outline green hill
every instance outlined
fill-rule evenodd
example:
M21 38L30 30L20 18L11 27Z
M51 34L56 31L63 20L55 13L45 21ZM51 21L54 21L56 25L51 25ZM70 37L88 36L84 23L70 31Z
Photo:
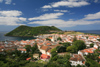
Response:
M41 34L46 34L53 33L50 31L61 31L61 30L53 26L45 26L31 27L22 25L18 27L10 32L4 35L7 36L13 36L26 37L30 37L35 36Z

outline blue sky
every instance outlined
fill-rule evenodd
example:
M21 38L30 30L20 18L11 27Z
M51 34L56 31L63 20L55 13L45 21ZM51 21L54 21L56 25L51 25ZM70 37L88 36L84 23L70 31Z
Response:
M0 0L0 31L10 31L17 27L21 25L34 26L32 27L37 26L55 26L63 30L100 30L100 0Z

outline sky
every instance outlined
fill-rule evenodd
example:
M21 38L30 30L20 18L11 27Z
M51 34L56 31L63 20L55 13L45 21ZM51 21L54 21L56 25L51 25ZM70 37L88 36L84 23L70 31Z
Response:
M41 26L54 26L60 28L62 30L100 30L100 0L0 0L0 31L10 31L21 25L32 26L32 27Z

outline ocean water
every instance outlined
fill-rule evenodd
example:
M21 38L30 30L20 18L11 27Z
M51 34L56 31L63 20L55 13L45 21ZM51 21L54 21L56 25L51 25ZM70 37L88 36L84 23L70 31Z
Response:
M83 31L78 31L80 32L87 33L96 34L100 35L100 30L81 30Z
M17 41L24 40L29 40L34 39L36 38L30 37L14 37L8 36L4 36L4 34L8 33L6 32L0 32L0 41L4 41L7 40L12 41L19 40Z

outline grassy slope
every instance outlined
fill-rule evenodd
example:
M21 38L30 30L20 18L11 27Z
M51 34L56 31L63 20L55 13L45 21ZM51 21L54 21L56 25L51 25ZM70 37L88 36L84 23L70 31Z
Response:
M61 30L53 26L52 27L48 26L42 26L34 27L24 26L20 26L18 27L12 31L6 34L6 36L17 36L26 37L30 37L41 34L46 34L51 33L48 31L61 31Z
M60 34L71 35L76 35L85 34L81 32L69 31L67 32L62 32L52 33L55 34Z
M68 34L66 35L70 34L74 35L75 34L77 35L81 34L85 34L81 32L66 32L63 34Z

